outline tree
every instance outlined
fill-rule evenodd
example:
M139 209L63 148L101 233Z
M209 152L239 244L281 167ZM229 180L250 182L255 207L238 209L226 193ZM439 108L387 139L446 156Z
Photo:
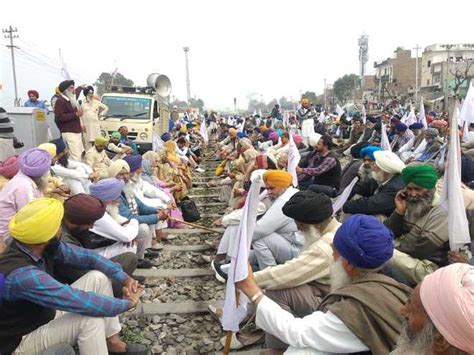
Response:
M204 108L204 101L201 99L197 99L191 98L189 104L190 107L199 108L199 109L201 112Z
M352 74L346 75L338 79L334 82L333 89L334 94L340 104L343 105L347 103L349 99L353 97L355 91L359 86L360 79L358 75Z
M316 93L311 91L305 91L307 92L303 93L301 98L303 99L304 98L308 99L311 102L309 103L315 104L317 99Z
M113 78L110 73L104 72L102 72L96 81L94 85L97 87L97 91L99 95L102 95L105 91L105 87L109 85L112 85L112 78L113 80L113 85L126 86L133 86L134 82L130 79L126 78L125 76L120 73L116 73L116 74Z
M286 97L281 97L279 101L280 105L282 110L292 110L294 109L294 105L293 102L289 101Z
M175 107L183 109L187 108L188 105L186 101L182 101L178 99L174 99L170 104L171 107L177 106Z
M275 105L279 104L277 100L275 99L273 99L273 100L269 102L266 106L267 110L270 112L271 112Z
M454 77L454 86L452 87L453 93L456 97L458 94L458 92L461 87L469 80L473 78L473 74L469 72L471 71L470 70L473 65L474 60L470 59L469 59L459 66L456 66L454 71L451 68L450 72Z

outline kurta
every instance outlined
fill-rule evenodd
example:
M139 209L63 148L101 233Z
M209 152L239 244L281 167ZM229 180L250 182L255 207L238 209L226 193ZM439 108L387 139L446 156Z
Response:
M85 131L83 135L85 142L92 142L101 135L99 119L99 115L103 115L108 112L108 107L99 101L94 99L91 101L85 99L82 104L81 107L83 110L82 122L85 127Z
M111 162L107 155L105 150L98 152L94 145L87 152L85 156L86 163L92 168L94 172L98 172L101 178L107 178L108 176L107 168L110 166Z

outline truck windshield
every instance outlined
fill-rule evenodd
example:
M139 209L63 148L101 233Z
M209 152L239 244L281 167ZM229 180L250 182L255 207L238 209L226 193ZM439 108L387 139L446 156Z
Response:
M151 99L145 98L126 97L112 96L103 96L102 101L109 109L105 117L130 118L136 118L141 119L150 117Z

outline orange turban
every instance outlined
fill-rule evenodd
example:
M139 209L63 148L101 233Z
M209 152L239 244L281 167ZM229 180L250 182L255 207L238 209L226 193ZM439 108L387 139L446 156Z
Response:
M309 100L307 98L303 98L301 101L301 104L304 105L308 105L309 104Z
M237 130L234 128L230 128L228 132L230 137L236 137L237 133Z
M266 185L270 185L273 187L281 187L288 188L292 183L293 179L291 174L285 171L279 170L270 170L266 172L265 172L263 176L263 180Z

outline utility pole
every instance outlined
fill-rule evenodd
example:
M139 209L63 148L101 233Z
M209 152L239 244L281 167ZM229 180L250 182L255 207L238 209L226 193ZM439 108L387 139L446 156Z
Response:
M10 48L11 52L12 64L13 77L14 85L15 97L14 106L19 106L20 102L18 96L17 82L16 73L15 61L14 50L15 48L19 49L19 47L14 45L14 41L13 43L14 38L18 38L19 36L15 34L14 33L18 32L17 28L12 28L11 24L8 29L2 29L2 32L6 34L3 36L7 39L10 39L10 45L6 45L7 48Z
M327 110L327 79L324 79L324 110Z
M190 104L191 96L190 78L189 73L189 62L188 57L189 47L183 47L184 53L185 53L186 71L186 77L187 95L187 99L188 105Z
M417 44L415 48L414 48L416 51L416 60L415 77L415 103L417 102L418 92L418 84L419 86L418 75L419 70L418 67L418 59L419 61L418 54L418 50L421 49L418 44Z

